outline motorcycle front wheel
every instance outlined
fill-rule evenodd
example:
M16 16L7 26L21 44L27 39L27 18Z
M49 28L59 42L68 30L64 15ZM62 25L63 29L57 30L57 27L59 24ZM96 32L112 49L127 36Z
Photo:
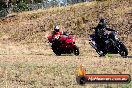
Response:
M79 49L76 45L74 46L73 47L73 51L74 55L78 56L80 54Z
M123 43L120 43L120 47L119 54L124 57L125 56L126 57L128 55L128 51L126 47Z

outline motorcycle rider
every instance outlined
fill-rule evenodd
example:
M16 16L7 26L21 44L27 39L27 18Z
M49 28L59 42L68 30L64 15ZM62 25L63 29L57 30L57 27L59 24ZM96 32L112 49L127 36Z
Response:
M107 50L107 46L106 46L108 42L107 39L108 34L105 35L105 31L107 30L110 31L114 31L114 30L109 28L107 25L107 24L106 20L102 18L102 20L101 18L98 24L95 28L95 33L96 41L95 41L98 46L99 44L99 46L102 51L102 48L105 52Z
M59 35L57 36L61 37L59 36L64 35L68 36L68 33L67 33L62 30L60 32L60 27L59 26L55 26L53 32L53 36L55 35Z
M63 35L63 30L61 33L59 26L55 26L53 30L52 36L53 36L57 35L59 38L62 33Z
M62 28L60 32L60 30L59 26L55 26L53 32L52 36L54 37L52 38L59 39L61 37L63 36L61 35L66 35L64 36L62 37L68 37L69 34L65 32L63 32Z

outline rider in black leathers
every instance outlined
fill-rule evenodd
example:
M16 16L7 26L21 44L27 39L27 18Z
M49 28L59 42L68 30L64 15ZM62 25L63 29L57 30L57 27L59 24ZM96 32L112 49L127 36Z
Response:
M95 26L95 32L96 42L95 40L96 44L100 47L97 47L101 50L106 51L107 48L106 45L107 36L109 36L104 34L106 30L110 31L114 31L114 30L109 28L106 23L106 20L104 19L100 19L100 21L97 26L96 28Z

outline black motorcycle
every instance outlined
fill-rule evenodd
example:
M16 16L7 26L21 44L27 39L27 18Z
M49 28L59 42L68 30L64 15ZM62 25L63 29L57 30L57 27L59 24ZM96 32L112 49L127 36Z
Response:
M113 54L119 54L123 57L126 57L128 55L128 51L126 47L120 40L117 35L117 32L113 31L111 33L106 35L106 38L107 36L105 43L106 41L106 46L107 48L106 49L102 49L102 48L94 42L96 41L95 34L91 34L90 37L91 38L89 43L96 51L100 56L104 56L108 53Z

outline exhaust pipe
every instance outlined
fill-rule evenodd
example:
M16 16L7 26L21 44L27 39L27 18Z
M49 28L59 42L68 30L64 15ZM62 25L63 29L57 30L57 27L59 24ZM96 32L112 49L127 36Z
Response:
M92 42L91 42L88 43L96 50L97 50L96 44L95 46Z

